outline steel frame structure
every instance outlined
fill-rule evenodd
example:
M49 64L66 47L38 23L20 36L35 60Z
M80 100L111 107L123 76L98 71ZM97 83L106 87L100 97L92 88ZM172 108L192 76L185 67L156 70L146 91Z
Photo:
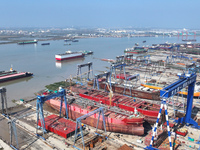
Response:
M98 79L102 77L106 76L106 81L108 84L108 77L110 81L109 84L110 82L110 88L111 86L111 72L104 72L103 74L95 75L94 80L93 87L95 90L96 85L98 90L99 90L99 83ZM106 84L105 86L105 91L106 89Z
M4 87L0 87L1 98L2 110L2 114L3 116L8 117L8 113L7 104L6 92L6 88ZM5 106L4 107L4 105L5 105ZM4 111L4 109L5 109L5 110Z
M112 75L113 69L114 71L115 76L114 74L116 80L116 68L120 68L120 72L121 72L123 68L123 71L125 79L126 80L125 72L125 68L126 64L124 63L117 64L119 63L115 64L116 63L110 65L112 66L110 68L111 72L111 77Z
M150 146L148 146L144 149L157 150L157 148L152 147L154 138L157 128L159 120L163 107L164 106L166 118L168 135L169 140L170 150L172 150L171 136L170 133L169 123L167 109L166 100L171 97L175 95L178 92L187 86L188 86L187 105L186 111L186 115L184 117L177 119L179 120L174 120L178 123L183 123L187 125L193 124L192 125L195 127L199 129L200 129L200 126L198 126L198 123L194 121L191 117L191 115L193 100L194 88L196 80L196 74L180 74L179 76L179 80L166 87L161 90L160 91L160 95L162 99L162 101L159 113L157 119L156 124L154 128L152 138L150 144Z
M77 72L77 79L79 75L80 77L81 82L82 80L82 75L81 68L84 67L88 66L87 78L88 82L90 79L89 78L91 70L92 68L92 74L93 76L92 62L87 62L89 63L82 64L78 64L77 67L78 67Z
M87 119L86 118L91 116L99 112L99 113L96 129L96 133L98 128L100 116L102 114L104 128L105 134L106 132L105 118L104 115L104 107L101 107L97 109L76 119L76 127L74 139L74 147L75 145L76 140L77 136L77 131L79 126L80 128L81 134L84 150L85 148L84 139L83 137L82 124L81 120Z
M33 114L36 113L35 111L33 112L31 112L15 118L14 119L10 119L8 122L10 131L10 146L15 149L18 150L19 148L18 138L17 133L16 122L17 120L22 118ZM12 138L14 132L15 141L16 141L17 148L13 145L12 144Z
M39 118L40 119L42 131L43 131L43 135L47 132L45 127L45 123L43 111L43 106L44 102L53 98L60 97L61 97L60 110L59 114L61 118L61 114L63 102L64 100L66 115L66 119L68 119L68 112L67 108L68 108L67 106L66 93L65 89L61 88L60 88L58 92L58 93L53 94L45 96L43 94L42 96L40 95L37 96L36 108L37 116L37 126L39 122Z

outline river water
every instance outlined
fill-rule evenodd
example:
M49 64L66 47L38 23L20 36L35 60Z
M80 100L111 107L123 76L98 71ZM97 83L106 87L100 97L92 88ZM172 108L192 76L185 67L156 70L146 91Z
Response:
M144 46L168 42L171 43L182 43L181 40L176 37L137 37L129 38L97 38L79 39L79 42L72 42L71 45L64 45L64 40L44 41L50 43L50 45L41 46L42 41L37 44L23 45L12 44L8 44L0 45L0 71L7 70L12 66L14 70L20 71L31 72L34 74L33 77L24 78L7 82L0 83L0 87L5 86L7 90L7 98L9 107L13 105L12 100L26 99L30 99L34 97L37 92L42 89L45 89L45 85L65 80L65 79L70 77L70 75L74 76L77 72L77 64L80 64L89 62L93 62L93 70L94 74L98 74L102 72L102 71L106 71L110 64L106 62L100 60L101 58L114 59L118 56L123 55L124 49L134 46L135 43L139 43L140 46ZM82 59L79 59L57 63L55 60L55 54L63 53L68 50L75 51L91 50L95 54L86 56ZM82 71L83 72L87 71L87 68L83 68ZM142 43L145 39L147 43ZM197 37L197 42L199 41Z

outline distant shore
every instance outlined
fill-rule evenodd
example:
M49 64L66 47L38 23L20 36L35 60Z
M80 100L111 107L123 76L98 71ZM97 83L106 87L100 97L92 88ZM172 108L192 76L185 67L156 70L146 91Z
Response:
M0 42L0 45L7 44L11 44L15 43L22 42L30 41L36 39L38 41L45 41L60 40L71 39L72 37L60 37L59 36L57 37L48 38L44 39L39 39L36 37L32 39L28 40L12 40L12 41L8 39L10 38L14 38L12 37L5 37L7 38L3 37L3 39L0 35L0 41L7 41L5 42ZM98 38L96 37L90 37L80 36L76 36L78 37L74 37L72 38L76 39L87 38ZM17 38L22 38L20 37L14 37ZM31 37L26 37L29 38Z

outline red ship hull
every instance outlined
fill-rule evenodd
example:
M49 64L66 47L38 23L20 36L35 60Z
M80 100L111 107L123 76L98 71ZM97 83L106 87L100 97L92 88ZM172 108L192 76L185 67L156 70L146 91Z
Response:
M57 61L67 60L71 59L80 58L84 56L76 56L74 57L62 58L63 59L59 58L56 58Z
M129 119L125 116L121 114L117 114L113 112L109 111L106 111L104 114L105 118L106 128L107 131L113 132L130 134L139 135L143 135L144 133L144 129L143 125L144 117L141 117ZM73 103L68 105L68 115L72 120L76 120L77 118L82 116L98 108L96 107L88 107L84 108L81 106L75 103ZM82 121L82 123L95 127L96 127L98 119L98 114L95 114L91 116ZM52 99L46 102L48 105L57 110L61 109L60 108L60 100ZM103 119L101 115L100 118L98 128L103 130L104 129L103 124ZM63 105L62 113L65 114L65 106Z
M148 102L133 98L125 96L118 94L114 94L114 95L110 101L109 94L109 93L96 90L90 90L86 88L83 88L74 86L70 88L72 91L78 93L80 97L98 102L99 103L112 106L115 106L125 110L134 112L135 108L141 113L145 116L145 120L149 122L150 123L155 123L157 119L158 114L160 109L160 105L149 103Z

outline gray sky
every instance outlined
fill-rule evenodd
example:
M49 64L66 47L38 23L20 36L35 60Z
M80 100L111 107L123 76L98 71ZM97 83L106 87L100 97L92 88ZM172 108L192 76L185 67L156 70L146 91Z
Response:
M56 0L1 0L0 19L0 27L73 27L71 26L80 27L145 27L168 28L181 28L200 29L199 9L200 5L200 0L132 0Z

